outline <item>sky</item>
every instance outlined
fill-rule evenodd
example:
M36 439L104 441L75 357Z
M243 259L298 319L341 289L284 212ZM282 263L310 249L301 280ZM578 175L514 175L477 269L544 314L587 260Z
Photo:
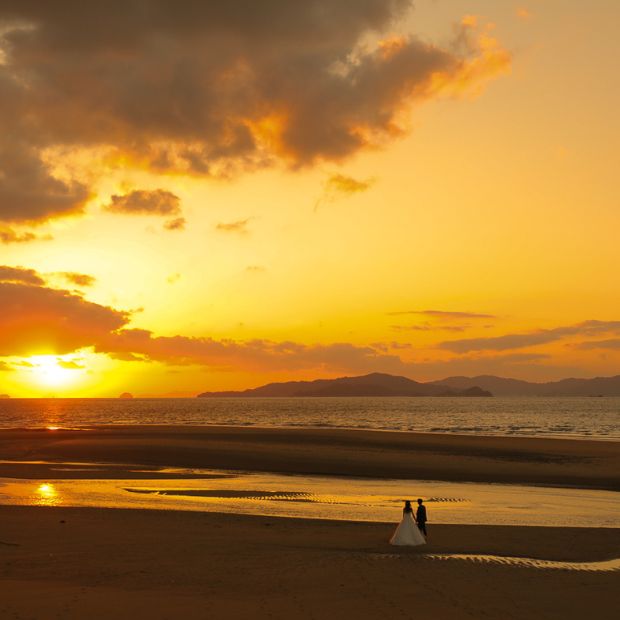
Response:
M501 0L346 0L187 2L133 0L87 3L70 0L1 0L0 5L0 393L15 397L107 397L129 392L137 396L191 396L206 390L242 389L270 382L387 372L425 381L456 375L496 374L535 381L620 374L619 206L617 177L620 141L619 4L610 0Z

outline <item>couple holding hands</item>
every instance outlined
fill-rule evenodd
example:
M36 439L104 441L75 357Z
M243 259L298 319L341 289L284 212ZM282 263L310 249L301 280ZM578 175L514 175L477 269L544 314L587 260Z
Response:
M426 508L423 504L423 499L417 499L418 507L414 518L413 509L409 500L405 501L405 505L403 509L403 517L395 532L390 540L390 544L402 546L416 546L426 544L426 538L427 534L426 527L427 517Z

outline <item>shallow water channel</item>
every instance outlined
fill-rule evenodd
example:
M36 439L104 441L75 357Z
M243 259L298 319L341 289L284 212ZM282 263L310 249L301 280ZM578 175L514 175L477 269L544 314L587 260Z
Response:
M153 472L153 479L52 479L40 480L0 478L0 504L181 510L356 521L397 522L400 518L403 500L422 498L427 506L429 523L464 524L578 527L620 527L620 492L518 485L354 478L175 469ZM92 474L98 465L83 465ZM57 464L56 471L64 471L61 463ZM167 478L158 478L157 473L166 474Z

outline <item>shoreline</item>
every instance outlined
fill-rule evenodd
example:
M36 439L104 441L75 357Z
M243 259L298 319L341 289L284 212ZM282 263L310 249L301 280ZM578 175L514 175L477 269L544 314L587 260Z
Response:
M220 426L104 425L82 430L12 430L0 429L0 451L5 462L0 463L0 477L15 477L19 461L124 463L132 463L150 467L171 467L326 476L519 484L620 491L620 442L578 439L465 435L392 431ZM30 464L28 478L43 478L48 475L44 464Z
M51 430L72 431L79 431L121 428L160 428L199 429L218 428L233 429L246 428L262 430L295 430L306 431L325 430L358 432L395 433L403 433L419 435L469 437L519 439L530 439L607 442L614 443L620 443L620 436L602 436L558 434L515 434L488 433L475 431L467 432L445 431L423 431L401 430L390 428L377 428L366 426L296 425L225 424L206 423L201 425L195 424L189 424L167 425L159 423L121 424L108 423L106 424L88 424L72 426L56 426L52 425L38 426L0 426L0 433L6 431L47 431Z

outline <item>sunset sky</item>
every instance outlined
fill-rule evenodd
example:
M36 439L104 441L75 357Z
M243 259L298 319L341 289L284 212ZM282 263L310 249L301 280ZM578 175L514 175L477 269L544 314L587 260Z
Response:
M389 372L424 381L459 374L492 374L541 381L566 377L620 374L620 210L618 185L620 140L619 3L602 0L416 0L343 0L190 2L165 0L84 1L0 0L0 394L19 396L180 396L207 390L247 388L271 381Z

